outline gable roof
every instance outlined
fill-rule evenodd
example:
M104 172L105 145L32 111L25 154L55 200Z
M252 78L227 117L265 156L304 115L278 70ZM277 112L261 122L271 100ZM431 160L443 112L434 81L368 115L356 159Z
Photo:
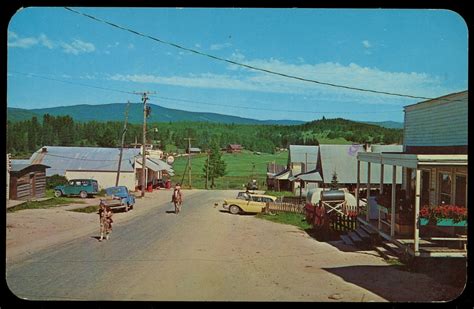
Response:
M319 147L321 156L322 172L322 176L326 184L331 183L333 173L336 172L338 181L340 183L357 183L357 153L361 152L365 152L363 145L359 144L355 144L351 145L320 145ZM403 145L371 145L372 152L403 152ZM380 164L371 164L371 184L380 184ZM361 162L360 180L362 184L367 182L367 165L365 162ZM384 183L390 184L392 181L392 169L385 168L384 173ZM402 173L400 167L397 171L397 183L402 183Z
M56 174L65 176L66 170L76 170L117 171L120 149L116 148L90 147L75 147L53 146L44 146L37 151L31 156L30 161L33 164L44 164L50 166L46 171L46 176L50 176ZM128 148L123 150L121 166L121 171L126 172L134 171L134 157L139 155L140 149ZM45 152L42 150L46 148Z
M319 146L297 145L290 145L289 150L288 165L295 163L301 163L305 164L305 171L309 171L313 170L317 168L318 158Z

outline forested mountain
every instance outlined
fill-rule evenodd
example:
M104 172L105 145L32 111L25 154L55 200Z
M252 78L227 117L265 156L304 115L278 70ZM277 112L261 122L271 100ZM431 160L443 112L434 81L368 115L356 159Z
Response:
M30 109L8 108L8 120L15 121L32 119L30 118L35 115L38 119L42 119L43 115L48 114L54 116L62 116L71 115L75 121L82 122L95 121L99 122L116 121L123 121L127 104L121 103L114 103L110 104L62 106L58 107L35 109ZM177 122L181 121L202 122L228 123L243 124L270 124L291 125L304 123L303 121L289 120L258 120L214 113L191 112L187 111L162 107L158 105L150 104L151 109L151 113L148 119L149 122ZM143 104L139 103L130 103L128 122L137 124L143 122Z
M270 153L274 152L276 147L287 148L289 144L316 145L320 143L362 143L366 142L390 144L395 143L401 143L402 135L402 129L389 129L343 119L322 119L299 125L285 126L281 125L241 124L232 123L228 124L205 122L148 122L148 143L159 143L160 147L166 151L174 151L186 148L185 138L189 137L193 139L192 146L204 149L208 149L212 141L216 141L223 148L228 144L240 144L245 148L250 150ZM53 116L45 113L42 118L34 117L28 120L13 122L7 121L7 151L16 156L27 156L44 145L119 147L124 123L120 121L97 122L99 121L77 122L70 116ZM125 137L125 144L130 145L136 141L141 142L142 138L142 125L129 123ZM108 114L117 114L115 111Z
M116 121L123 121L124 119L126 104L122 103L114 103L110 104L64 106L48 108L34 109L7 108L7 118L12 122L24 120L29 120L35 115L40 122L44 114L48 114L54 116L63 116L70 115L74 121L81 122L95 121L99 122ZM147 121L154 122L178 122L182 121L244 124L293 125L303 124L305 121L291 120L258 120L214 113L207 113L191 112L175 109L171 109L151 104L151 114ZM140 103L131 103L129 113L129 122L138 124L143 122L143 105ZM373 124L388 128L403 128L403 123L391 121L383 122L362 122L364 123Z

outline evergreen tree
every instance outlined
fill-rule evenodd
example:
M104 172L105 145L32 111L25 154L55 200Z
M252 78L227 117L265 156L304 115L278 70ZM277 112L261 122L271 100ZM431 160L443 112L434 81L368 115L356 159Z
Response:
M211 188L215 188L215 180L220 177L224 176L226 173L226 164L222 157L218 143L214 139L211 144L211 151L207 160L206 158L205 164L203 169L205 178L207 172L208 178L211 182Z

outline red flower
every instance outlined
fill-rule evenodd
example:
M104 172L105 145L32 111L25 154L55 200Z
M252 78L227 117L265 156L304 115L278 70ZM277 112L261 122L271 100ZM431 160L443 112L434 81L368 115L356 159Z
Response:
M467 208L465 207L453 205L441 205L439 206L431 207L427 206L423 206L420 210L420 217L428 219L436 222L441 219L453 219L454 222L458 222L460 221L467 220Z

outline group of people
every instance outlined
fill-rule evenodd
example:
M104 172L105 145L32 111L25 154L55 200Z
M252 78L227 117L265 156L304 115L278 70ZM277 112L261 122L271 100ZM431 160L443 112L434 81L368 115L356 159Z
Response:
M99 241L102 241L104 239L109 240L112 229L112 225L113 221L112 217L113 213L110 207L106 205L105 201L101 199L98 214L99 214L100 230L100 236ZM180 183L177 183L173 191L172 198L171 202L174 203L175 211L176 215L180 212L183 200L183 195L181 189Z

